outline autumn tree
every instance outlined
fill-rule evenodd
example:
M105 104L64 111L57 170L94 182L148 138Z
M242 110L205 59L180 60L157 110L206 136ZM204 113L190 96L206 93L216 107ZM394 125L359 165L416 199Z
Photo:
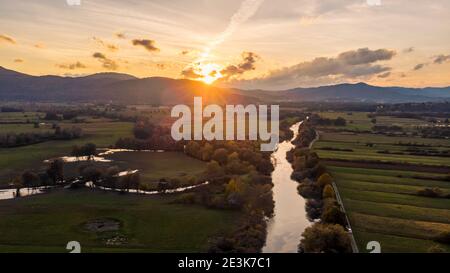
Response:
M341 225L320 223L317 223L305 229L304 233L302 234L303 238L301 240L299 247L299 252L312 253L351 253L352 250L349 236L345 230Z

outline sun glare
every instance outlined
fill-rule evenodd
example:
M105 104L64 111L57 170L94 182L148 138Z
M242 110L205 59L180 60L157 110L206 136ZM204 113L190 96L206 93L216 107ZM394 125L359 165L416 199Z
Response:
M223 77L221 73L220 72L221 68L219 65L212 63L208 63L206 64L200 64L197 66L198 72L202 77L199 79L201 80L207 84L211 84L212 83L218 79Z

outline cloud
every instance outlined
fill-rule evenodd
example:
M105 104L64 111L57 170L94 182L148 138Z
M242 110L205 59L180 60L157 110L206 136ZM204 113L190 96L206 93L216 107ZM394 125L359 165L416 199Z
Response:
M422 63L418 64L412 69L415 71L417 71L422 69L428 64Z
M181 50L181 55L186 55L190 53L191 52L187 50L183 50L182 52Z
M186 78L193 79L198 79L203 77L203 75L197 73L193 67L189 67L185 69L180 74Z
M436 56L433 62L436 64L441 64L445 62L450 61L450 55L445 55L441 54L441 55Z
M414 52L415 48L414 47L410 47L405 49L401 52L406 53L410 53Z
M83 69L87 67L87 66L82 63L78 61L77 62L69 64L57 64L56 66L62 69L72 70L79 69Z
M311 86L363 78L368 78L381 73L386 73L390 71L392 67L377 64L377 62L390 60L396 55L396 51L385 49L371 50L367 48L362 48L355 50L347 51L339 54L335 57L318 57L312 60L299 63L295 65L271 71L264 76L249 80L231 81L230 83L234 85L243 85L250 88L281 88L303 85L307 85Z
M45 48L45 45L41 43L39 43L32 46L39 49L41 49Z
M385 60L389 60L396 54L395 51L385 49L371 50L367 48L359 48L361 49L350 51L344 52L338 55L338 60L342 61L347 64L352 65L368 64L373 62Z
M157 66L157 68L161 70L163 70L167 67L165 66L167 65L159 63L155 65Z
M201 54L199 58L189 65L191 66L195 63L200 63L204 61L210 54L215 48L227 40L238 28L238 27L244 23L254 15L258 10L264 1L265 0L244 0L241 4L239 8L233 15L230 19L227 26L224 31L223 31L214 39L208 44Z
M242 55L243 60L240 64L236 65L230 65L225 68L225 69L221 70L221 73L225 79L245 73L246 71L250 71L255 69L255 64L259 57L258 55L252 52L243 52Z
M381 74L376 77L380 78L388 78L391 74L391 72L387 72L382 74Z
M94 36L92 39L100 45L104 47L110 51L113 52L117 51L119 49L116 45L109 43L106 42L99 38Z
M3 34L0 34L0 42L8 42L6 43L16 44L15 38L14 40L13 38Z
M135 39L131 41L134 46L142 46L146 49L151 52L157 52L161 50L155 46L155 42L154 40L142 39Z
M22 63L25 61L23 59L19 58L13 60L15 61L13 62L18 63Z
M98 52L96 52L91 56L97 59L101 62L103 67L107 69L113 70L117 70L118 68L118 66L116 62L115 61L108 58L102 53Z
M122 39L126 39L126 35L122 32L118 32L114 34L117 38Z

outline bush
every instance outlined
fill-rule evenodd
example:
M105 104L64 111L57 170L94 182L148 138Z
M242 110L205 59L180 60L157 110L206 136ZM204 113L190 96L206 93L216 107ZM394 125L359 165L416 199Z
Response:
M322 222L330 224L336 224L340 225L344 227L346 226L346 220L345 215L340 209L336 203L334 202L335 203L327 204L325 205L322 213L321 218Z
M298 191L301 196L308 199L310 198L317 199L321 199L322 193L322 192L321 188L317 186L317 184L308 179L305 179L297 188Z
M331 185L327 184L324 188L322 194L322 198L324 199L331 198L335 198L335 193Z
M317 182L320 187L325 187L325 185L328 185L332 183L333 181L333 179L330 174L326 173L324 173L318 178Z
M426 189L419 190L417 193L417 195L422 196L434 198L437 198L442 197L443 193L442 193L441 189L437 188L424 188Z
M299 252L312 253L350 253L352 252L350 239L347 233L342 226L338 225L327 224L321 223L317 223L305 229L304 233L302 234L303 238L301 240L299 247Z
M196 202L196 195L193 193L184 193L177 197L173 202L173 203L184 204L195 204Z
M437 237L433 240L440 243L447 244L449 245L450 243L450 232L446 231L448 232L443 232L437 236L435 236Z

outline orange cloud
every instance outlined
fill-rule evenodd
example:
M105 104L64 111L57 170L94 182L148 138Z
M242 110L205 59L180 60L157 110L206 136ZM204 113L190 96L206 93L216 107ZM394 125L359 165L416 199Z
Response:
M16 42L13 38L3 34L0 34L0 41L7 42L7 43L16 44Z
M146 49L151 52L157 52L161 50L155 46L155 42L154 40L142 39L135 39L131 41L134 46L142 46Z

